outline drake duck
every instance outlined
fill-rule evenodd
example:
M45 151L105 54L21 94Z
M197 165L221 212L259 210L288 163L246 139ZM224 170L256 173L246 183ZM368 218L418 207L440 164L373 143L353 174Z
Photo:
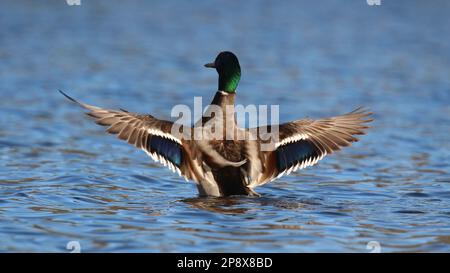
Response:
M343 115L319 119L301 119L281 124L248 129L237 127L234 109L236 91L241 75L241 69L237 58L232 52L220 52L214 62L204 65L218 72L218 90L203 116L192 126L177 133L173 131L174 122L159 119L151 115L137 114L122 109L118 110L105 109L79 102L59 90L64 96L88 110L87 114L95 119L97 124L108 127L106 131L144 151L154 160L161 163L184 178L195 182L201 196L259 195L253 189L299 169L314 165L326 156L359 140L355 136L365 134L365 129L370 128L365 124L371 121L369 112L360 108ZM210 127L222 128L223 139L218 137L194 139L185 132L200 128L203 130ZM278 131L277 141L271 141L271 149L261 149L268 141L261 132L271 132ZM213 107L223 109L224 115L210 115ZM248 137L256 132L255 138ZM244 138L235 138L239 135Z

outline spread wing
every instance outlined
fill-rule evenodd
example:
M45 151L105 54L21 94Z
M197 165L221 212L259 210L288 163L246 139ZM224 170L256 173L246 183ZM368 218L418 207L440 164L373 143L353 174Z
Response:
M97 124L108 127L106 131L131 144L144 151L154 160L161 163L166 166L171 170L186 178L192 178L186 169L186 150L184 149L181 137L172 135L171 132L173 122L158 119L150 115L142 115L129 112L125 110L113 110L105 109L79 102L69 96L60 90L61 93L70 100L80 105L89 111L87 114L95 119Z
M351 112L340 116L315 120L309 119L304 119L290 122L279 125L279 139L275 144L275 149L271 151L261 152L262 167L263 173L249 185L253 187L261 185L292 172L315 164L324 157L349 145L353 142L358 141L357 135L361 135L365 134L364 130L370 127L365 124L373 120L369 118L372 113L359 108ZM264 127L264 132L270 131L270 128ZM261 130L261 126L257 129Z

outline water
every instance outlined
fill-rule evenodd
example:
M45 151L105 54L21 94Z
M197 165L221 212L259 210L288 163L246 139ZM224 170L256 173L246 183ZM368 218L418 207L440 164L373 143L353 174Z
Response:
M82 252L182 252L186 251L201 252L307 252L311 251L368 252L367 242L378 241L382 252L448 252L450 248L450 31L449 2L442 1L383 1L380 7L369 7L365 1L285 1L281 4L275 1L199 1L192 6L186 1L121 2L117 1L82 1L81 7L69 7L62 1L2 1L0 12L0 219L0 251L67 252L67 242L79 241ZM238 100L241 104L279 104L282 122L306 116L322 117L345 113L363 104L375 111L373 128L355 145L325 159L320 164L257 189L263 197L198 198L195 186L153 163L145 154L106 134L56 91L62 89L77 98L95 105L153 114L168 119L172 106L180 103L193 105L193 96L203 96L204 104L210 100L216 88L216 73L201 66L222 50L231 50L239 56L243 71Z

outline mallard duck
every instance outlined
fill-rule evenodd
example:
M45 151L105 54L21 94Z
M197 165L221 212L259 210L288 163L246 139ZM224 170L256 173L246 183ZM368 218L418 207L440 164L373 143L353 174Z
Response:
M346 114L329 118L317 119L301 119L277 125L278 136L276 141L272 141L271 149L260 148L268 142L267 137L262 137L260 133L276 131L274 125L248 129L237 127L234 109L236 92L241 76L241 68L237 57L232 52L220 52L214 62L204 65L218 72L218 90L202 118L190 127L174 133L174 122L158 119L151 115L135 114L122 109L118 110L105 109L79 102L61 91L64 96L88 110L87 114L95 119L97 124L108 127L106 131L144 151L154 160L161 163L187 180L191 180L196 183L200 196L258 195L253 189L302 168L314 165L326 156L358 140L355 136L365 134L366 123L371 121L369 112L360 108ZM185 133L199 127L201 132L212 127L221 129L222 138L216 137L196 139ZM212 107L223 109L224 115L211 115ZM244 138L235 138L239 135Z

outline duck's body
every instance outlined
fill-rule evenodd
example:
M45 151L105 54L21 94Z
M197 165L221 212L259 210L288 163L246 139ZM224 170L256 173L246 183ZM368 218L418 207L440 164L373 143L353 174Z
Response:
M67 97L90 111L88 115L94 117L99 125L109 126L107 131L143 150L156 161L160 162L187 179L196 182L200 195L215 196L244 195L257 195L253 189L292 171L313 165L325 156L357 140L353 135L364 134L363 130L368 127L363 124L370 121L367 117L371 114L359 109L344 115L331 118L315 120L306 119L280 124L277 141L272 141L267 138L267 132L275 131L269 126L247 129L237 127L234 109L236 90L240 77L240 67L235 55L229 52L221 52L213 63L205 65L216 68L219 74L219 88L204 115L193 127L186 128L174 134L173 122L156 119L150 115L139 115L123 110L108 110L78 102L61 92ZM222 114L217 116L216 109L222 109ZM200 131L202 137L192 137ZM269 145L272 149L261 149L265 145Z
M249 194L255 193L245 185L245 172L243 171L248 163L246 153L248 142L244 140L237 140L234 136L241 134L245 134L245 130L238 127L236 122L234 113L235 95L222 91L217 91L210 105L220 107L220 109L226 109L221 116L213 116L207 109L200 121L196 123L196 127L201 129L213 127L223 129L220 138L208 137L204 134L202 140L198 141L194 144L201 153L201 156L202 174L199 178L198 188L201 195L218 196L223 196ZM209 129L203 130L209 133ZM220 159L222 163L216 162Z

